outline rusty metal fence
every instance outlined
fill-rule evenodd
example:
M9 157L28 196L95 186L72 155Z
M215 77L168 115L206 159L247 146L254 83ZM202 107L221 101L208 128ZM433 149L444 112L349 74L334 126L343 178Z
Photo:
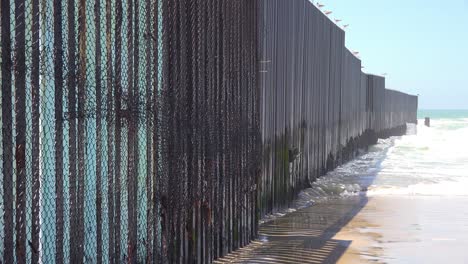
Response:
M182 0L172 1L138 0L1 0L1 117L0 263L144 263L207 262L249 242L256 235L255 192L254 184L259 170L259 96L257 87L256 22L256 1Z
M409 122L416 121L417 98L385 89L384 78L362 74L359 61L344 46L344 33L308 1L267 0L0 0L1 107L0 122L0 263L207 263L249 243L256 235L260 217L287 205L297 193L315 179L344 160L358 147L370 144L375 136L387 134Z

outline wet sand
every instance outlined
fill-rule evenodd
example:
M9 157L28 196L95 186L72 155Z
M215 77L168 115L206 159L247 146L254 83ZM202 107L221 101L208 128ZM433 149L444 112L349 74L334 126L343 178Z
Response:
M353 217L366 204L367 198L363 196L358 196L348 199L334 199L318 203L314 205L286 215L273 221L263 224L260 228L259 239L242 249L238 250L215 262L216 263L336 263L352 242L346 239L335 239L333 238Z
M370 197L365 207L345 226L333 238L340 240L351 240L352 242L340 259L338 263L464 263L468 263L468 197L432 196L384 196L380 197Z
M468 263L468 197L418 197L414 196L402 197L368 197L363 195L354 197L335 199L324 201L307 208L299 210L261 226L259 239L243 249L238 250L219 260L214 263L406 263Z

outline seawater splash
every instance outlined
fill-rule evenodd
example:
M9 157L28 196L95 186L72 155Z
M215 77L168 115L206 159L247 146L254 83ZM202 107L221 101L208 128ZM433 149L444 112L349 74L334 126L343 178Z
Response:
M389 149L393 146L394 142L398 137L393 137L388 139L380 139L377 145L369 147L369 151L360 150L360 155L353 160L347 163L342 165L313 182L311 187L300 192L297 198L292 204L290 208L284 209L274 214L266 216L259 223L268 222L284 215L312 205L318 202L352 196L360 195L364 195L368 188L373 182L377 174L381 169L381 163L385 158Z
M424 120L419 120L419 125L408 124L407 135L400 137L394 137L379 140L378 144L371 146L367 152L362 151L360 156L316 180L310 188L303 190L289 208L265 217L261 222L261 224L321 201L359 195L376 196L389 195L406 196L410 195L427 196L468 196L468 117L431 119L431 127L424 127Z
M304 191L297 202L308 199L315 200L361 194L365 194L369 196L384 195L410 195L433 196L468 196L468 117L435 119L431 121L431 127L424 127L423 120L419 120L419 126L409 124L407 135L400 137L393 137L383 140L379 140L378 144L370 148L369 152L327 174L315 182L312 188Z
M468 118L443 118L431 120L431 128L419 124L417 135L408 135L395 140L394 146L390 148L374 183L369 189L368 195L410 195L433 196L468 196Z
M361 151L361 155L349 162L339 167L316 180L310 188L304 190L300 193L298 198L294 203L294 207L301 208L308 206L316 202L331 199L364 194L374 181L378 173L381 169L381 165L386 156L389 149L393 146L394 142L397 137L393 137L388 139L380 139L377 145L371 146L367 152Z

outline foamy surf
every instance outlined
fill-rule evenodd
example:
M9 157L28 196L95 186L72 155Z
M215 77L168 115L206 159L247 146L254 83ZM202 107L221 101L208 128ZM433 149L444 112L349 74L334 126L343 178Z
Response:
M434 184L418 184L410 185L406 187L384 186L372 186L368 189L367 196L382 196L397 195L404 196L402 195L411 196L468 196L468 192L467 188L468 184L468 181L461 181L459 182L441 182Z
M417 126L417 134L409 135L394 139L394 145L390 147L373 184L369 188L367 195L371 196L382 195L410 195L433 196L468 196L468 118L457 118L455 119L436 119L431 121L431 127ZM421 125L424 120L420 120Z
M267 222L318 202L334 199L359 195L376 196L468 196L468 118L445 118L431 120L431 127L424 127L424 120L419 120L419 125L408 124L407 135L400 137L393 137L386 139L380 139L376 145L369 147L369 150L356 158L315 181L310 188L303 190L289 208L281 210L275 214L267 216L260 222Z

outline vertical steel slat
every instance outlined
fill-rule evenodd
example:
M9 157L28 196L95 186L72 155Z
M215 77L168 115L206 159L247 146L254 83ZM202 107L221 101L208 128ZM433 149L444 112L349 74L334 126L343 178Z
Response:
M15 41L14 64L13 66L15 78L14 77L15 101L14 105L15 113L15 130L16 132L15 143L16 186L15 194L16 193L15 223L16 243L15 247L16 251L16 262L21 263L26 262L26 110L26 77L25 73L26 69L25 60L25 0L17 0L15 3Z
M11 38L10 15L10 0L1 0L1 27L2 63L1 67L2 89L2 140L3 154L2 158L3 190L3 222L4 226L9 227L4 230L3 244L4 248L3 253L3 261L6 263L14 263L14 228L12 228L14 225L13 214L14 216L13 177L13 120L12 111L13 107L12 100L12 77Z
M77 228L78 224L77 219L77 181L76 148L76 121L77 117L76 106L76 56L75 21L75 0L68 0L68 6L67 10L68 16L68 69L69 69L67 82L68 90L68 101L69 123L69 177L70 215L70 239L69 243L70 257L70 262L76 262L77 238Z
M122 85L121 81L122 75L122 31L123 11L122 2L117 1L115 6L116 10L116 20L114 29L115 33L115 78L114 90L116 119L115 124L115 167L114 171L115 179L115 184L114 186L115 190L114 194L115 204L115 217L114 215L115 222L113 227L114 237L114 257L116 262L121 261L121 193L121 142L122 132L121 134L122 126L122 104L121 100L122 96Z
M63 76L63 51L62 28L62 1L54 0L54 63L55 69L54 73L55 105L55 169L56 167L55 180L56 226L56 237L55 241L56 247L56 251L55 262L63 262L64 218L64 212L63 173L63 87L64 83Z

